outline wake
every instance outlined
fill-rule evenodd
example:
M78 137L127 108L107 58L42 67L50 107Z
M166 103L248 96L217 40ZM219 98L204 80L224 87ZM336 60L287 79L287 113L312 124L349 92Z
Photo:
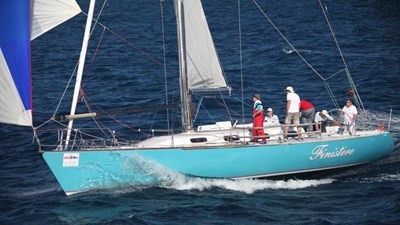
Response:
M335 179L318 179L302 180L298 179L282 180L252 179L230 179L204 178L188 176L164 167L153 162L147 162L149 164L142 169L147 175L151 174L154 177L156 177L156 182L150 185L145 185L140 187L138 189L159 187L161 188L178 190L183 191L195 190L200 191L206 191L214 188L218 188L233 191L241 192L249 194L253 193L257 191L277 189L300 189L333 183Z
M334 179L305 180L299 180L291 179L286 181L282 180L241 179L237 180L223 179L216 179L194 178L190 178L184 181L180 181L178 180L172 183L169 187L164 187L179 190L191 190L204 191L209 190L214 188L218 188L227 190L231 191L242 192L247 194L251 194L257 191L269 190L286 189L302 189L310 187L315 187L321 185L329 184L335 181Z

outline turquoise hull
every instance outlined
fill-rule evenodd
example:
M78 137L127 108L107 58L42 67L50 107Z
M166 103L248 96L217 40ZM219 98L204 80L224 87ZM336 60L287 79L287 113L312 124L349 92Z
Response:
M43 152L43 157L66 194L71 194L89 190L136 185L146 185L162 181L170 172L205 178L250 178L292 174L338 168L366 163L382 158L390 154L394 149L393 136L389 133L381 133L377 135L354 137L329 141L325 140L309 142L295 142L278 144L229 146L209 148L174 149L139 149L88 151L55 151Z

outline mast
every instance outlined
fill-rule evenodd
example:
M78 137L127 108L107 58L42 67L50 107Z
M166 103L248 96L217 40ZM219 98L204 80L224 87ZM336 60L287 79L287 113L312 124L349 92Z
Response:
M187 69L186 60L186 56L185 35L184 4L182 0L174 0L175 5L177 28L178 51L179 53L179 80L180 84L181 108L181 113L182 131L185 132L192 129L192 117L190 109L191 97L188 90Z
M83 72L85 61L88 44L90 35L91 25L92 22L95 3L95 0L90 0L89 10L88 13L85 30L83 40L80 56L77 74L74 91L73 98L71 106L70 115L75 115L76 108L78 100L81 83ZM68 124L67 137L66 135L65 145L65 149L69 148L68 147L69 142L71 134L73 124L74 120L70 120Z
M201 96L219 96L223 93L230 93L231 89L227 84L216 50L203 8L200 0L174 0L175 11L176 15L179 62L181 106L182 131L185 132L193 129L193 122L192 115L194 111L192 108L192 95Z

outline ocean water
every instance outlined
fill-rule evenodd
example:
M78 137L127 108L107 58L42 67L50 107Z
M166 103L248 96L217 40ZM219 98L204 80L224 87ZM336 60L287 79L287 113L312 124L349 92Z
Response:
M400 224L400 155L399 151L400 121L400 102L398 98L400 63L400 1L357 0L353 1L326 1L331 23L362 100L370 115L390 129L395 139L396 149L390 156L373 163L308 179L276 180L221 180L192 178L162 170L166 178L162 185L139 187L133 186L85 193L66 197L42 159L33 140L32 129L0 124L0 224L240 224ZM179 93L174 11L171 0L160 1L108 0L99 21L111 30L105 30L97 24L88 54L83 83L86 101L103 110L113 110L157 104L177 102ZM311 100L318 110L335 108L333 102L328 96L322 79L309 68L273 28L251 0L235 1L222 1L203 0L203 4L219 56L229 83L234 88L233 97L226 99L230 113L221 113L220 101L209 99L204 102L208 110L201 110L195 123L205 123L228 119L251 121L251 97L253 93L261 93L265 107L271 107L283 118L285 103L284 87L291 85L302 98ZM256 1L290 42L329 83L336 96L336 101L343 107L349 86L343 73L334 74L344 68L318 1ZM83 13L32 42L32 72L35 127L41 125L55 113L60 98L78 60L85 19ZM148 112L128 115L120 115L112 118L124 124L123 128L113 127L109 118L105 118L103 123L112 127L123 138L132 137L139 138L136 131L160 127L165 129L166 114L162 112ZM57 110L57 114L68 113L71 87ZM88 1L79 1L83 11L87 11ZM241 38L239 38L238 11L241 11L240 24ZM179 127L179 117L170 126ZM85 111L83 100L77 111ZM100 9L104 2L98 1L96 9ZM163 41L165 45L165 72L164 67ZM161 36L164 23L165 39ZM41 141L51 141L52 135ZM175 112L168 116L175 118ZM87 120L78 125L84 126ZM165 94L166 85L169 93Z

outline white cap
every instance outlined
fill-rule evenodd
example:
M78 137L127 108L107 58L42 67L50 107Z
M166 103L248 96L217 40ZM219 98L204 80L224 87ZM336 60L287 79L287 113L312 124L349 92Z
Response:
M326 116L328 115L328 114L327 110L322 110L322 112L321 113Z
M292 94L294 91L293 87L289 86L284 90L291 92Z
M272 113L273 109L272 108L268 108L267 111L267 112L271 111Z

